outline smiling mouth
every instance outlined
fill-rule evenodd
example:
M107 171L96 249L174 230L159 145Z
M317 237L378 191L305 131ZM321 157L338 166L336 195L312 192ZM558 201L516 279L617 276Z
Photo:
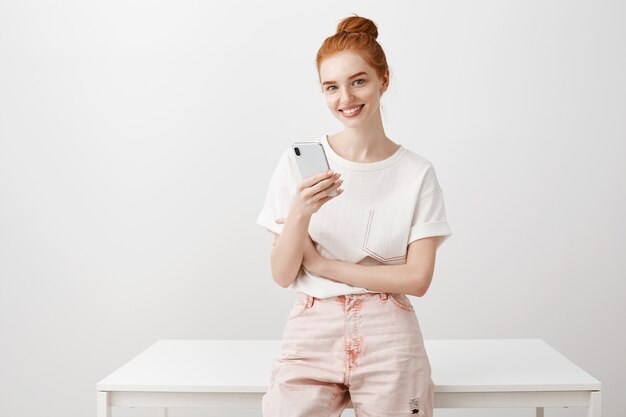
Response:
M364 104L362 104L357 107L352 107L349 109L355 109L350 112L346 112L342 109L339 109L340 112L348 114L355 113L361 110L364 106Z

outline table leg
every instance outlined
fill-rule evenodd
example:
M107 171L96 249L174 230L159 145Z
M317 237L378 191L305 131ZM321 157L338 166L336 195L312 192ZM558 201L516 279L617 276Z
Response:
M109 393L106 391L97 391L97 417L112 417L111 408L109 404Z
M601 417L601 391L591 391L590 396L588 409L587 416L590 417Z
M544 417L544 407L536 407L536 417Z
M168 417L168 408L158 408L157 411L157 417Z

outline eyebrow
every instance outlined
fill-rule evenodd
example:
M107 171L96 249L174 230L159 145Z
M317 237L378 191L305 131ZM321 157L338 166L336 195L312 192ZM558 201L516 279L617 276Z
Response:
M363 71L358 73L357 73L349 77L349 79L351 79L361 75L367 75L367 73ZM326 81L322 83L322 85L333 84L337 83L335 82L337 81Z

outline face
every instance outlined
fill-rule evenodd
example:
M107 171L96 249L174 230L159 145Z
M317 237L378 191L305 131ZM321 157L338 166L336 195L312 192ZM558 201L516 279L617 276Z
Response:
M332 114L347 127L352 128L370 123L375 115L380 117L380 97L387 88L388 75L385 73L385 79L380 79L373 68L367 64L359 54L353 52L345 51L336 54L322 61L320 68L320 78L322 85L322 90L328 107ZM355 112L350 111L357 107Z

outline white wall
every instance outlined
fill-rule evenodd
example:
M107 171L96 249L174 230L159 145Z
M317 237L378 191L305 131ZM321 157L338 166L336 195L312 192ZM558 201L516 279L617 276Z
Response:
M294 294L273 284L269 270L270 237L255 221L279 153L293 141L312 139L343 128L329 113L316 83L315 55L324 38L333 34L339 20L353 12L374 19L392 71L391 87L383 100L385 130L391 138L434 162L445 197L448 219L454 234L438 252L435 278L425 298L412 298L425 338L541 338L603 383L603 416L618 416L626 409L624 390L626 239L626 177L624 167L626 128L626 5L618 1L472 1L382 3L365 1L270 2L116 1L100 2L3 0L0 7L0 409L4 416L95 416L95 383L160 338L279 339ZM437 416L531 416L532 410L437 410ZM584 416L581 408L547 409L546 416ZM114 410L116 417L154 415L151 409ZM210 415L201 410L173 409L169 416Z

